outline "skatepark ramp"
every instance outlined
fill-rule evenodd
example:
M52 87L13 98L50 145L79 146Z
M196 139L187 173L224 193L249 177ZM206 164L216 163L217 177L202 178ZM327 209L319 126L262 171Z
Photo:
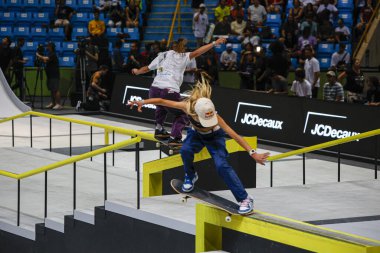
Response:
M1 69L0 70L0 118L4 118L16 115L31 110L31 108L27 106L21 101L19 99L14 93L10 87Z

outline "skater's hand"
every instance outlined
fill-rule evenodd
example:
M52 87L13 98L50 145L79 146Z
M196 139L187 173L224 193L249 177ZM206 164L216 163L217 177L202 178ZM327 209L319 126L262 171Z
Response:
M262 154L256 153L252 154L252 156L251 157L256 160L256 162L262 165L265 165L265 163L270 154L271 153L267 152Z
M216 40L215 43L216 45L225 44L227 40L226 38L220 38Z
M143 100L138 100L140 101L128 101L127 106L129 105L131 110L132 108L133 110L133 106L137 105L138 106L137 110L139 111L137 112L142 112L142 107L144 103Z
M132 72L133 75L137 75L138 73L137 74L138 70L137 68L133 68L131 72Z

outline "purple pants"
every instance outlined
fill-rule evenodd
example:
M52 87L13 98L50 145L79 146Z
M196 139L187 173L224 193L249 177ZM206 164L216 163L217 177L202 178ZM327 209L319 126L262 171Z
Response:
M182 139L182 131L189 122L187 115L181 110L160 106L157 105L155 113L155 123L163 126L167 115L170 111L175 117L172 124L171 135L173 137ZM174 101L180 101L181 99L180 94L171 90L167 89L162 89L155 87L151 86L149 92L149 98L161 98Z

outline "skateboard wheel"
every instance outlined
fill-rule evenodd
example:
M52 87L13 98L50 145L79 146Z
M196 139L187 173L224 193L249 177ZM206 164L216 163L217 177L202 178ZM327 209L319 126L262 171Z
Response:
M182 203L187 203L187 198L186 197L182 197L181 200Z
M232 219L231 216L226 216L225 219L226 222L231 222Z
M169 150L169 154L172 155L173 155L174 151L173 153L173 150Z

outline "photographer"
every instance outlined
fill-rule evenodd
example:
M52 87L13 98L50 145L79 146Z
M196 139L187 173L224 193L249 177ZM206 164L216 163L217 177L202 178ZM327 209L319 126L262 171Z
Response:
M13 53L12 59L13 75L15 76L16 82L16 84L11 88L14 89L19 88L20 90L20 98L23 102L25 99L25 87L23 79L24 79L24 74L23 72L24 68L24 64L28 61L26 60L25 60L23 55L22 48L23 47L25 42L24 38L18 38L17 42L17 46L14 48Z
M8 67L12 57L12 49L10 48L11 40L9 36L6 37L2 39L2 43L0 45L0 67L3 72L4 76L5 76L7 81L10 82L9 69Z
M81 67L79 63L81 59L82 56L84 60L84 66L86 75L86 80L90 80L93 74L97 71L98 67L99 52L98 47L94 44L93 39L85 38L79 38L78 43L78 48L74 50L74 52L77 56L77 67ZM86 90L88 87L88 85L86 81Z
M59 90L59 81L60 77L59 64L58 58L55 51L55 45L52 41L47 44L47 55L45 56L41 55L38 51L36 55L38 59L46 64L45 70L47 78L47 86L51 93L51 103L44 108L46 108L56 110L61 110L63 107L60 102L60 98L61 98Z

